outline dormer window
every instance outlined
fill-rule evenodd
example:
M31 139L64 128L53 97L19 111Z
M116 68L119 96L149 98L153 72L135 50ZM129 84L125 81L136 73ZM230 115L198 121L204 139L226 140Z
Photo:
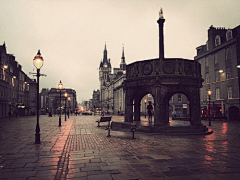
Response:
M228 30L226 33L226 40L228 41L232 39L233 39L232 34L232 30Z
M215 38L215 46L217 46L221 45L221 39L219 35L218 34Z

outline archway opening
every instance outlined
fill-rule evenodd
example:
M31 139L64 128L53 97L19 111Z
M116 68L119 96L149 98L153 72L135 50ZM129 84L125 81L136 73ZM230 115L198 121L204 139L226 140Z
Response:
M174 93L170 98L168 102L169 102L169 109L168 113L169 119L168 118L170 125L174 126L177 125L189 125L190 123L191 108L189 99L188 98L185 94L179 93Z
M152 95L153 94L147 93L149 94L145 94L142 98L140 104L141 104L140 111L140 120L142 125L154 125L154 99ZM149 116L151 112L152 116L152 118L151 120ZM151 107L152 105L152 109L151 111Z
M228 108L229 116L229 120L232 121L239 121L240 117L239 116L239 108L235 106L231 106Z

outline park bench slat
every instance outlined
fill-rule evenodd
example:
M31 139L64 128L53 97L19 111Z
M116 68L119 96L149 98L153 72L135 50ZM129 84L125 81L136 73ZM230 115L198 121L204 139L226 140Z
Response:
M99 120L95 121L98 122L98 127L100 127L100 122L109 122L110 123L112 117L110 116L102 116Z

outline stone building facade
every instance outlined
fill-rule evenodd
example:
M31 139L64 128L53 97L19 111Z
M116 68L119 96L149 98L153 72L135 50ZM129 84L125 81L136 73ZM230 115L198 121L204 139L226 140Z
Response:
M6 47L5 43L0 46L0 118L7 117L9 112L10 112L12 116L18 116L31 115L36 114L36 96L37 98L36 89L36 80L32 79L22 70L22 66L15 60L15 56L7 53Z
M105 45L102 62L101 60L99 70L100 90L100 108L105 110L106 111L114 113L115 112L124 110L125 106L124 105L125 94L123 90L123 82L126 78L126 65L124 52L124 48L123 47L121 60L119 68L114 68L112 69L111 63L107 56L107 52L106 43Z
M211 26L208 30L208 39L206 44L197 47L197 54L194 59L200 63L202 67L200 72L205 80L203 83L203 88L201 88L200 94L202 109L202 114L204 115L208 114L208 108L210 108L210 114L214 117L218 118L221 117L225 117L229 120L240 120L239 112L240 104L239 94L240 90L239 88L240 86L240 69L236 67L240 64L240 25L232 29L218 28ZM209 97L207 92L210 87L212 93L210 98L210 106L208 105L209 101Z
M43 89L41 95L41 99L47 99L46 103L46 107L42 107L46 109L47 109L47 113L50 112L54 114L55 114L59 113L60 107L60 91L56 88L50 88L52 89L48 90ZM64 111L65 105L65 100L66 102L66 110L72 112L70 111L74 112L76 107L77 107L77 101L76 92L74 89L70 89L66 88L66 89L61 90L61 107L62 111ZM64 93L66 92L68 93L68 97L70 97L70 101L69 101L64 97ZM45 92L47 91L48 93L46 94ZM48 97L43 97L46 96Z

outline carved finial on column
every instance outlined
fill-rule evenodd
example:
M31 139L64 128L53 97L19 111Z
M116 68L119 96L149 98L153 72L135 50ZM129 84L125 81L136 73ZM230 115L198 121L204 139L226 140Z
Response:
M164 9L160 8L159 15L159 19L163 19L164 18L163 15L163 10Z

